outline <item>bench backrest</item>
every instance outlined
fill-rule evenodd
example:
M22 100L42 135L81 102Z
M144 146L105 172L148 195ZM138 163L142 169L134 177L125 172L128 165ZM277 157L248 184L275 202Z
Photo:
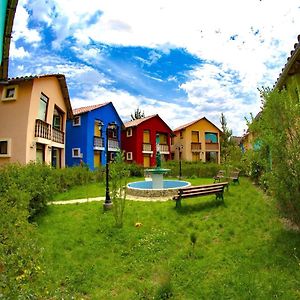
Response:
M183 188L178 190L178 194L181 195L186 194L199 192L204 191L208 191L213 190L211 191L218 190L223 190L228 184L228 182L224 182L220 183L217 183L204 185L194 186Z

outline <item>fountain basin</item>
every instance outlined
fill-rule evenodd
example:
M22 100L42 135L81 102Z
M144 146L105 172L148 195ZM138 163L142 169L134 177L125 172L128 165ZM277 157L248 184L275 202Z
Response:
M189 182L177 180L163 180L162 183L162 188L153 188L153 182L151 181L142 181L134 182L127 184L127 192L129 195L136 196L151 198L152 197L162 197L173 196L177 194L178 189L192 185Z

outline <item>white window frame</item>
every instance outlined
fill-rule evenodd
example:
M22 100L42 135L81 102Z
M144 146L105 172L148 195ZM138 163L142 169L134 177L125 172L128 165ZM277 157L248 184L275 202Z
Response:
M79 148L72 148L72 158L82 158L82 156L81 149ZM75 152L79 152L78 153L76 156Z
M4 101L15 101L17 99L18 93L18 85L9 85L4 87L2 92L2 96L1 100ZM6 97L7 91L8 90L10 89L14 89L14 96L12 97Z
M133 157L132 152L127 152L126 155L126 160L133 160Z
M127 129L126 132L126 137L131 137L132 135L132 128L131 127Z
M80 126L81 126L81 116L74 116L73 121L73 127ZM75 119L77 118L78 119L78 123L75 123Z
M0 154L0 158L1 158L11 157L11 139L9 138L0 138L0 142L7 142L7 153L5 154Z

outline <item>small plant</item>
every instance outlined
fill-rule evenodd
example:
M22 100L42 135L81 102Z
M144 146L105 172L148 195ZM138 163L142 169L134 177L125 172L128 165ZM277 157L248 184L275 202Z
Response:
M159 300L168 299L172 298L173 295L171 281L171 277L169 272L164 271L159 277L159 286L154 297L155 300Z
M192 232L190 235L190 241L192 248L192 250L190 252L190 256L194 256L195 247L197 240L197 236L195 232Z
M115 219L115 223L117 227L121 228L123 225L123 217L125 205L126 195L126 188L129 175L129 170L128 172L127 166L124 162L124 155L120 150L116 156L114 161L111 165L110 171L111 181L111 194L113 205L113 211Z

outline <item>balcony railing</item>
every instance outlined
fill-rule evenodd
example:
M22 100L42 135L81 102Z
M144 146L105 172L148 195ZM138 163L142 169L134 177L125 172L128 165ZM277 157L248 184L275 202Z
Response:
M94 149L96 150L100 150L104 149L104 142L103 138L95 136L94 137Z
M169 154L169 146L164 144L160 144L159 147L160 145L160 152L163 153Z
M119 144L118 140L112 139L109 138L108 141L108 150L111 151L117 151L119 148Z
M64 144L65 134L64 132L54 128L51 128L51 125L41 120L37 119L36 118L35 129L35 137L51 140L54 142Z
M64 144L64 132L54 128L52 128L52 141L58 143Z
M37 119L35 125L35 137L38 137L51 140L51 125L41 120Z
M143 152L153 152L152 147L150 143L143 143Z
M206 151L213 150L219 150L219 143L206 143L206 146L205 144Z
M201 143L193 142L191 144L191 151L196 152L200 152L201 150Z

